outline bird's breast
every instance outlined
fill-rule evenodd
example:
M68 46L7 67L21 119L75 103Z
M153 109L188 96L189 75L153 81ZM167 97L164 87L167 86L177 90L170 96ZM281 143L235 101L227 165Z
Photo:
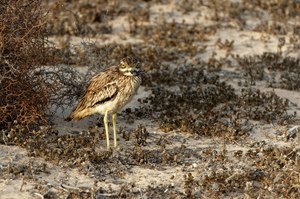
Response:
M122 80L125 82L120 82L118 85L118 94L116 98L117 98L116 101L117 99L120 103L120 105L124 105L130 101L136 92L139 86L140 86L141 80L139 77L132 77Z
M107 111L110 113L114 113L118 111L124 107L125 105L131 101L139 86L140 86L141 80L139 77L127 77L122 79L118 79L120 80L117 82L118 89L116 97L113 100L102 105L98 112L101 112L103 115L103 112Z

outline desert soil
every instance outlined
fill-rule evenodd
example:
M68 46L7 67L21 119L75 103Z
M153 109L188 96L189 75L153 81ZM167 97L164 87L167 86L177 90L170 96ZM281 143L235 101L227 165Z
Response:
M288 85L299 78L299 51L298 44L299 34L294 32L300 24L297 16L288 13L285 20L275 20L280 8L291 11L296 11L282 2L276 9L270 4L259 3L251 5L251 1L224 1L224 5L218 2L166 1L130 3L111 3L104 6L115 6L122 11L111 16L108 8L101 22L93 22L91 27L98 23L111 27L109 33L74 35L67 33L60 35L53 34L48 38L58 50L64 48L61 41L68 37L69 44L68 48L78 49L84 49L87 42L101 48L111 45L120 46L135 46L133 53L140 46L151 49L159 47L153 59L150 54L144 66L148 75L133 100L118 115L118 140L119 146L108 151L106 149L101 116L93 116L78 122L67 122L63 120L72 109L72 105L65 107L64 111L58 110L51 118L52 124L36 131L37 140L44 144L35 146L34 137L27 138L27 144L9 141L10 134L3 133L3 140L0 146L0 199L19 198L196 198L300 198L299 179L299 137L298 133L300 97L300 86L290 87ZM164 82L164 73L159 77L161 71L171 73L167 78L186 78L181 82L193 91L193 77L186 74L191 64L193 69L203 71L206 77L214 76L226 84L230 89L234 92L225 101L216 102L210 110L204 108L198 109L187 103L199 101L205 106L212 100L223 93L222 89L213 94L208 93L211 85L200 78L204 85L196 85L208 92L206 98L174 102L170 98L182 99L183 93L179 80ZM90 71L89 77L109 65L109 61L95 71L90 69L89 63L74 64L60 63L66 67L73 67L83 78ZM249 90L258 91L267 96L261 96L261 102L240 101L248 96L240 97ZM137 15L136 20L137 31L146 31L142 27L150 28L150 33L132 33L132 16ZM163 98L158 102L153 99L159 96L159 88L161 92L180 93ZM237 108L237 115L222 114L226 107ZM193 26L199 28L199 33L181 33ZM68 148L68 152L55 155L55 147L61 150ZM172 120L188 122L186 126L173 124ZM142 10L147 10L148 19L142 20ZM296 77L284 81L285 73ZM181 25L174 28L167 26L172 23ZM211 114L219 114L217 120L213 120ZM260 96L252 92L254 101ZM263 53L269 53L268 63ZM295 69L289 70L291 63L295 64ZM178 106L168 106L163 103L173 103ZM293 7L296 1L288 1ZM159 30L165 26L171 30ZM147 53L146 49L136 53ZM249 114L261 114L263 116L253 116ZM56 137L61 137L61 145ZM283 28L283 32L278 31L279 27ZM165 32L158 37L159 31ZM180 69L177 74L171 72ZM186 95L183 98L194 98ZM245 103L254 104L248 107ZM151 59L154 64L150 68ZM212 83L214 87L221 85ZM208 122L209 118L216 122Z

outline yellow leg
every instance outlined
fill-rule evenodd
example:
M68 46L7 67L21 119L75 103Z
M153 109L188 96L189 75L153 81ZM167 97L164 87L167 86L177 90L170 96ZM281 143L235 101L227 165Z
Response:
M116 126L116 121L117 117L116 119L117 114L115 113L113 114L112 115L113 125L114 139L114 147L118 146L117 145L117 141Z
M107 148L108 150L110 146L109 141L109 136L108 121L108 117L107 119L108 115L108 111L106 111L104 117L104 123L106 136Z

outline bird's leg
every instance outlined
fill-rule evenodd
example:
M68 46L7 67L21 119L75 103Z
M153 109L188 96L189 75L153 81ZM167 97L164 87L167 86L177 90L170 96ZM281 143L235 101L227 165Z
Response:
M107 119L108 115L108 111L106 111L104 117L104 123L106 136L107 148L108 150L110 145L109 142L109 136L108 121L108 117Z
M115 113L112 114L113 125L114 139L114 147L118 146L117 145L117 139L116 128L116 124L117 114Z

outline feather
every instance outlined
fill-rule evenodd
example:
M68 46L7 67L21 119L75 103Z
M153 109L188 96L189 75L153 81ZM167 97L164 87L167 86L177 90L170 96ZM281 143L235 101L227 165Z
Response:
M85 117L96 113L103 114L107 113L111 114L115 113L123 107L129 102L130 102L133 96L136 92L141 82L141 77L140 79L139 73L132 73L132 71L137 71L135 64L134 59L127 58L120 63L123 63L122 67L112 67L105 71L99 74L92 78L78 104L67 119L67 121L74 120L79 120Z
M68 121L73 120L79 120L85 117L96 113L104 115L104 122L107 145L108 150L109 148L109 137L108 122L107 115L112 114L114 134L114 146L117 147L116 130L116 113L132 100L133 96L136 92L141 82L139 64L138 60L130 56L121 60L119 67L112 67L96 76L92 78L83 96L76 107L70 115L66 120Z
M89 109L92 108L97 105L100 104L104 103L112 99L117 95L118 91L117 83L115 79L119 75L115 74L118 71L114 68L111 69L106 71L105 71L94 77L91 80L87 87L85 92L77 106L75 108L67 119L65 120L69 121L75 119L80 119L88 115Z

